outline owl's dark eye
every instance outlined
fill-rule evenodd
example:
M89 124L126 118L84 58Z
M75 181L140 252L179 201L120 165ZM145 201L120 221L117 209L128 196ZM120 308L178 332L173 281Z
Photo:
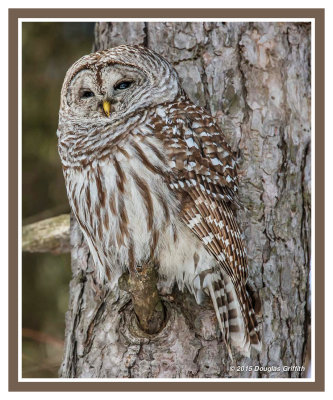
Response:
M132 85L130 84L134 83L130 81L123 81L114 86L114 89L117 90L122 90L126 89Z
M88 90L84 90L81 94L81 98L87 98L94 97L94 93L93 92Z

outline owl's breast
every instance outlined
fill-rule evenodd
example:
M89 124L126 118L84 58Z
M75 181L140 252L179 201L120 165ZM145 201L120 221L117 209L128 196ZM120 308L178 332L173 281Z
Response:
M67 169L65 174L68 194L73 211L88 243L100 276L108 275L108 268L113 274L115 267L120 272L127 267L133 268L157 256L158 249L167 232L170 237L174 235L175 223L179 208L179 203L166 182L165 176L168 166L155 155L148 152L148 147L135 142L121 148L118 152L109 158L94 162L86 167Z

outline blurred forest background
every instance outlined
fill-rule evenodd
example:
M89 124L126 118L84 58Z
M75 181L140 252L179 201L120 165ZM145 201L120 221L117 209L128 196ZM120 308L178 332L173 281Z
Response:
M60 161L58 156L56 131L58 122L58 112L61 86L66 72L72 63L82 56L92 51L94 23L22 22L22 110L23 114L22 141L22 211L23 225L70 211L66 195ZM65 313L68 305L69 281L71 276L70 255L31 254L23 252L22 301L22 377L29 378L57 377L62 357L65 322Z

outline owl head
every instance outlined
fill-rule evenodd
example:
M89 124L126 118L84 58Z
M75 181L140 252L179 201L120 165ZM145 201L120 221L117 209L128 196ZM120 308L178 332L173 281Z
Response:
M174 100L181 90L177 73L167 61L156 53L142 46L131 46L124 45L114 48L86 55L73 64L66 74L61 93L60 117L83 123L105 123L109 125L124 119L138 110Z

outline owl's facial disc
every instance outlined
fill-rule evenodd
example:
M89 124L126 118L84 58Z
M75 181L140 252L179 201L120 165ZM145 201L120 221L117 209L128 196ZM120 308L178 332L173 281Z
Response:
M121 95L126 93L122 93L132 86L135 82L132 78L124 77L126 78L120 78L120 79L119 83L116 83L111 90L109 89L110 94L103 102L103 109L106 116L109 117L112 109L113 110L114 110L113 103L115 106L122 96Z
M90 70L86 69L76 74L70 83L67 93L67 103L73 115L77 117L89 117L97 111L98 107L98 103L102 98L99 92L94 72Z
M118 64L111 64L97 71L96 70L84 69L77 73L71 81L67 93L67 103L72 110L72 114L78 117L97 118L106 118L110 121L119 119L140 107L139 100L142 94L143 88L149 88L150 86L147 78L144 73L134 67Z
M138 104L137 98L138 100L147 82L146 75L134 67L120 64L113 64L105 67L100 71L101 91L104 95L103 102L103 108L106 116L112 119L118 119L133 111L133 106Z

